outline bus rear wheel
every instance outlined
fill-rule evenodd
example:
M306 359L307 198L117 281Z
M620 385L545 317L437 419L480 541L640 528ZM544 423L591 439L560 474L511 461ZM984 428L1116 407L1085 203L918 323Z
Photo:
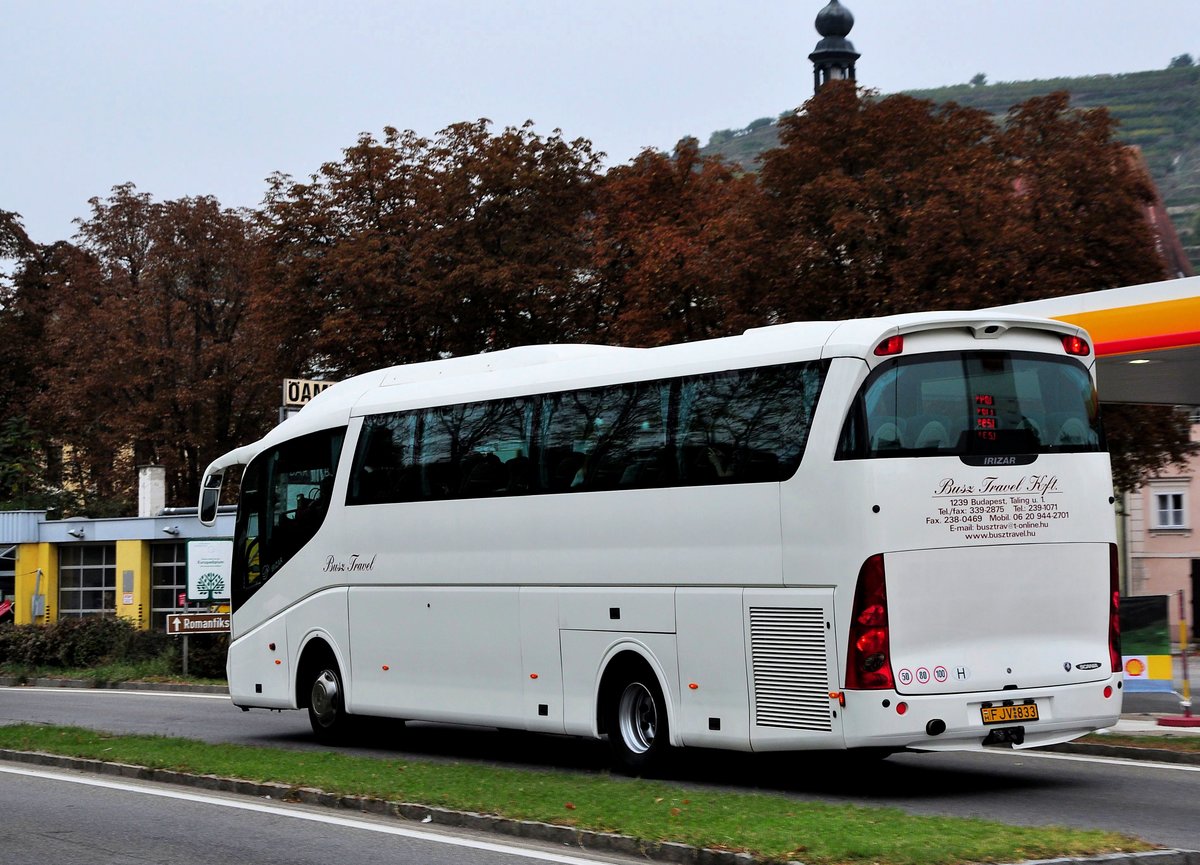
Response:
M339 744L345 738L349 725L349 717L345 710L341 675L335 663L315 665L311 677L308 704L310 724L317 740L325 744Z
M608 713L605 724L609 745L616 767L625 773L637 775L647 774L660 766L669 747L669 736L666 708L661 689L654 675L648 668L632 671L621 678L608 701Z

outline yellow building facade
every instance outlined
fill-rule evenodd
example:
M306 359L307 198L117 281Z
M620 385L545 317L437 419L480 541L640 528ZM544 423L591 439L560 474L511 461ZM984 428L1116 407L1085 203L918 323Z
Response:
M192 512L167 510L156 516L104 519L47 520L44 511L0 512L0 551L6 553L0 568L11 568L11 573L0 572L0 600L11 601L10 615L16 624L46 624L70 617L113 615L126 619L143 629L164 629L167 614L199 609L199 604L187 602L187 546L189 541L227 539L233 535L233 514L221 514L214 527L204 527Z

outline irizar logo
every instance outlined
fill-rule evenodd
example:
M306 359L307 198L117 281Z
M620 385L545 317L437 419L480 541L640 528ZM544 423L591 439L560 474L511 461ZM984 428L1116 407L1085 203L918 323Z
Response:
M983 458L983 465L988 466L1008 466L1017 464L1017 458L1014 456L994 456Z

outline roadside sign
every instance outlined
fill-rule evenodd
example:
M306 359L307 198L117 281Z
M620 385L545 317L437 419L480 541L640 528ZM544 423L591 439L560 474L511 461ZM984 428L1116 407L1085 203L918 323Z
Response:
M335 382L298 379L283 379L283 406L287 407L294 406L303 406L319 393L332 386Z
M202 633L225 633L230 631L231 627L230 615L226 613L186 613L182 614L168 614L166 620L166 630L168 635L183 635Z
M230 578L233 550L233 540L192 540L187 543L187 596L189 600L205 602L210 605L217 601L230 600Z

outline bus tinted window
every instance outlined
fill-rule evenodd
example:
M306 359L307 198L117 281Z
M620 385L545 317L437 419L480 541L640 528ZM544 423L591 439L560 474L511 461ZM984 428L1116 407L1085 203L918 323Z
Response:
M1104 449L1095 391L1087 370L1072 360L1015 352L967 352L895 358L873 371L861 389L845 425L838 458L949 455L1020 454L1098 451Z
M232 595L235 606L254 592L313 537L323 522L329 506L334 476L345 433L344 427L306 435L259 454L248 466L244 475L236 531Z
M823 363L809 362L375 415L365 418L349 485L347 504L354 505L434 499L573 492L720 483L783 481L793 474L800 462L825 371Z

